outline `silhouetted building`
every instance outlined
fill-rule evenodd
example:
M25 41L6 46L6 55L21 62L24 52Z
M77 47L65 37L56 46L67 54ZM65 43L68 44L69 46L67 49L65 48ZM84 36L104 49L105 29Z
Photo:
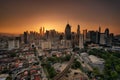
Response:
M103 34L102 32L100 35L100 45L106 45L105 36L104 32Z
M97 30L96 32L96 44L99 44L100 38L100 34Z
M44 26L43 29L42 33L44 36L45 30Z
M56 37L56 33L55 29L51 30L50 31L50 35L49 35L51 40L54 40Z
M80 32L80 25L77 26L77 31L76 40L77 44L79 44Z
M41 36L42 34L42 27L40 27L40 32L39 32Z
M73 32L72 31L71 38L72 47L75 47L76 43L77 43L76 38L76 34Z
M87 29L83 30L83 42L85 43L87 39Z
M79 47L80 49L84 48L83 37L83 35L80 35L79 38Z
M59 40L63 40L64 33L62 33L61 35L60 33Z
M114 36L113 43L112 42L113 46L119 46L120 48L120 35L115 35L117 36L112 35Z
M71 40L71 26L68 24L67 23L65 30L65 39L67 40Z
M50 33L47 29L45 34L46 38L47 40L49 37L49 33Z
M15 40L18 40L21 44L21 37L15 37Z
M101 27L99 25L99 33L101 33Z
M111 45L112 42L110 37L109 30L110 29L106 28L104 34L105 32L105 40L106 46L111 46L112 44Z
M80 25L78 25L77 30L77 36L79 39L80 33Z
M109 35L109 29L107 27L105 30L105 37L107 37L108 39Z
M93 31L89 31L87 34L87 37L89 41L93 43L98 43L96 42L97 40L97 32Z
M100 42L100 37L101 31L101 27L99 25L99 32L97 34L97 41L96 41L98 45Z
M60 38L57 31L56 32L54 28L53 30L46 30L45 36L47 40L48 39L52 41L53 41Z
M43 36L45 32L45 28L44 27L40 27L40 36Z
M26 32L28 31L24 32L24 43L27 44L28 42L28 32Z

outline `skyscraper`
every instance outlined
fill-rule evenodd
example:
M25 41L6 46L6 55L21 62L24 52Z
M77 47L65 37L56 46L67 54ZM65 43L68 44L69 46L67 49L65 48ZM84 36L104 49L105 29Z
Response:
M97 34L97 40L96 38L98 45L100 42L100 37L101 31L101 27L99 25L99 30Z
M109 34L109 30L110 29L106 28L104 34L105 32L105 38L106 46L111 46L110 43L111 43Z
M45 28L43 26L43 30L42 34L43 36L45 32Z
M93 43L98 43L96 42L97 40L97 32L93 31L88 31L87 36L88 41L89 41Z
M77 34L79 38L80 35L80 25L78 25L77 28Z
M79 47L80 49L84 48L83 40L83 36L84 35L80 34L79 39Z
M28 32L26 32L28 31L24 32L24 43L27 44L28 42Z
M100 43L98 44L103 45L107 44L106 43L105 38L105 34L104 33L100 33Z
M44 27L40 27L40 36L43 36L45 32L45 28Z
M79 44L80 32L80 25L78 25L77 28L77 33L76 38L77 44Z
M83 30L83 42L85 43L87 39L87 29Z
M71 40L71 26L68 24L67 23L65 30L65 39L67 40Z
M40 35L42 35L42 27L40 27Z
M101 27L99 25L99 33L101 33Z
M107 27L105 30L105 37L107 37L108 39L109 35L109 29Z

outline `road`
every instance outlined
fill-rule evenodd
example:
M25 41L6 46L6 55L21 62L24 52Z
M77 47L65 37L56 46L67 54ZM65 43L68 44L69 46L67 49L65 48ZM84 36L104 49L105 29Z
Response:
M37 46L36 45L36 49L38 53L37 52L36 57L39 63L39 65L41 68L42 74L41 72L42 80L48 80L48 79L44 71L42 66L41 65L41 61L39 59L40 50L39 50Z
M60 80L68 71L74 60L74 58L75 54L72 54L71 58L67 66L66 67L63 71L53 78L53 80Z
M92 67L88 65L81 57L81 55L80 57L77 53L76 56L81 64L82 64L82 66L87 68L88 70L93 71ZM84 63L82 62L84 61Z

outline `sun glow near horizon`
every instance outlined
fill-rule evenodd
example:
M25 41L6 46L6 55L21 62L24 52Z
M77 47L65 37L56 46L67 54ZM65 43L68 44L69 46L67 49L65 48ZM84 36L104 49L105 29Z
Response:
M34 23L36 22L30 23L28 24L30 25L24 25L24 27L20 27L22 26L20 25L16 27L14 26L12 27L11 25L9 29L3 28L0 29L0 34L1 32L4 33L8 33L17 34L21 34L25 31L31 32L29 31L34 31L39 33L40 32L40 28L43 27L45 28L45 33L47 29L48 30L56 30L56 31L61 33L62 31L64 33L66 25L67 25L67 22L58 21L54 22L56 21L45 21L47 22L43 22L39 23L39 22ZM72 21L69 23L71 27L71 31L74 32L78 31L77 30L78 23L80 26L80 30L82 34L83 32L83 30L87 29L88 31L91 30L98 31L99 27L99 25L98 24L86 23L86 24L83 22L80 23L76 21L77 22ZM104 32L105 28L109 28L110 29L110 33L115 32L116 29L114 28L113 30L113 26L107 25L100 25L101 27L101 31Z

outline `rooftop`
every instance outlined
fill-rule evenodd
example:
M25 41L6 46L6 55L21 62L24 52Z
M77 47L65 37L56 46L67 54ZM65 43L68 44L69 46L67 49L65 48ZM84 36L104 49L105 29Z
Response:
M104 60L101 58L99 58L93 55L90 55L89 58L90 59L92 63L100 64L104 63Z

